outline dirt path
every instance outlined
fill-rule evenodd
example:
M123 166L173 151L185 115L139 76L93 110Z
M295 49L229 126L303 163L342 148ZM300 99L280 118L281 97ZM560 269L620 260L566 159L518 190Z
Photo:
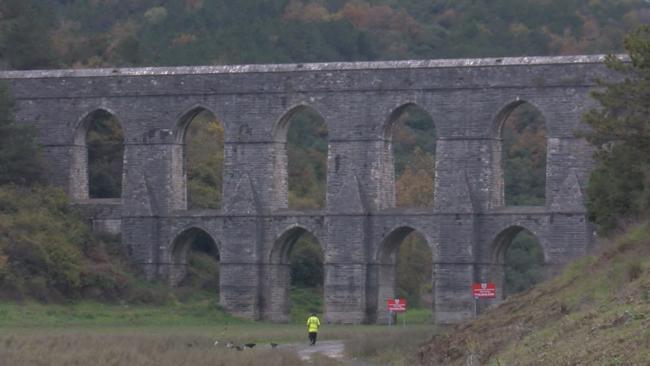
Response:
M289 346L295 349L300 358L304 360L309 360L314 354L318 353L337 360L349 366L380 366L355 359L346 358L344 351L345 347L343 341L339 340L329 340L327 341L320 341L314 346L310 346L306 344L296 344Z

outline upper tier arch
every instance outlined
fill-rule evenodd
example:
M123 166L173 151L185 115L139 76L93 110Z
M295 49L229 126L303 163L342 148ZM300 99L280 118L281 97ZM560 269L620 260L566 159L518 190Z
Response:
M187 131L189 126L192 122L199 114L204 113L208 113L213 116L214 116L218 123L224 127L224 131L227 131L227 127L224 121L220 119L213 109L201 103L197 103L192 106L186 109L180 114L176 120L176 124L174 127L174 139L177 144L184 144Z
M505 123L513 112L519 107L526 104L533 108L535 111L541 115L544 121L544 127L548 129L545 115L535 104L535 103L525 99L521 99L517 96L514 100L510 101L500 109L493 119L493 126L491 130L491 136L495 138L500 138L503 134L503 129Z
M300 113L312 113L318 116L323 122L328 130L329 128L327 122L321 113L313 106L306 103L299 103L285 110L279 119L274 123L271 135L274 142L285 143L287 142L287 136L289 128L295 116Z

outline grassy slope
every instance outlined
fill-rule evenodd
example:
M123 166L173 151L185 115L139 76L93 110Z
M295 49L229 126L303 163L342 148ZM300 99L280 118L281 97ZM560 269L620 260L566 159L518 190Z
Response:
M427 365L441 364L464 365L470 353L480 359L482 365L647 365L650 361L650 222L633 228L613 242L605 245L601 254L584 258L572 264L559 276L523 294L511 298L500 306L474 320L458 325L443 335L436 336L419 350L420 363Z
M86 301L69 304L42 304L34 302L21 303L9 302L0 303L0 327L23 328L46 327L90 327L167 326L195 326L236 325L250 324L251 322L229 316L216 307L216 301L201 301L161 305L113 305Z

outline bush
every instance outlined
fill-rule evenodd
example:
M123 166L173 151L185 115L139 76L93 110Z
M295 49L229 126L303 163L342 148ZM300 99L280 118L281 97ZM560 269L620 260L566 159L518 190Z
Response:
M324 279L323 252L316 238L311 235L303 235L294 245L290 253L291 273L291 283L293 286L307 288L322 287Z
M82 246L90 234L84 222L69 210L65 196L60 190L52 188L36 188L4 187L0 190L0 216L3 223L0 227L0 253L6 260L5 270L8 274L0 283L0 290L25 291L22 295L30 297L37 296L43 299L49 297L48 293L59 295L72 296L79 287L83 262ZM25 284L24 286L11 284L10 280Z
M204 252L193 250L188 253L188 262L187 275L179 285L183 287L191 287L204 290L219 290L219 262L214 256Z
M41 301L60 301L84 297L93 299L110 300L124 297L133 285L133 278L129 273L133 272L123 247L119 243L119 237L93 234L85 221L75 210L70 207L66 196L60 189L48 187L31 187L0 186L0 298L21 299L29 298Z

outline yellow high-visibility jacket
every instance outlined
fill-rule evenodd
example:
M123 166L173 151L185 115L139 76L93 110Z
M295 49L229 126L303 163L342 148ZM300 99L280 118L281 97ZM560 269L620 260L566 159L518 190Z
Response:
M314 316L310 316L307 320L308 333L309 332L317 332L320 325L320 321L319 321L318 317Z

